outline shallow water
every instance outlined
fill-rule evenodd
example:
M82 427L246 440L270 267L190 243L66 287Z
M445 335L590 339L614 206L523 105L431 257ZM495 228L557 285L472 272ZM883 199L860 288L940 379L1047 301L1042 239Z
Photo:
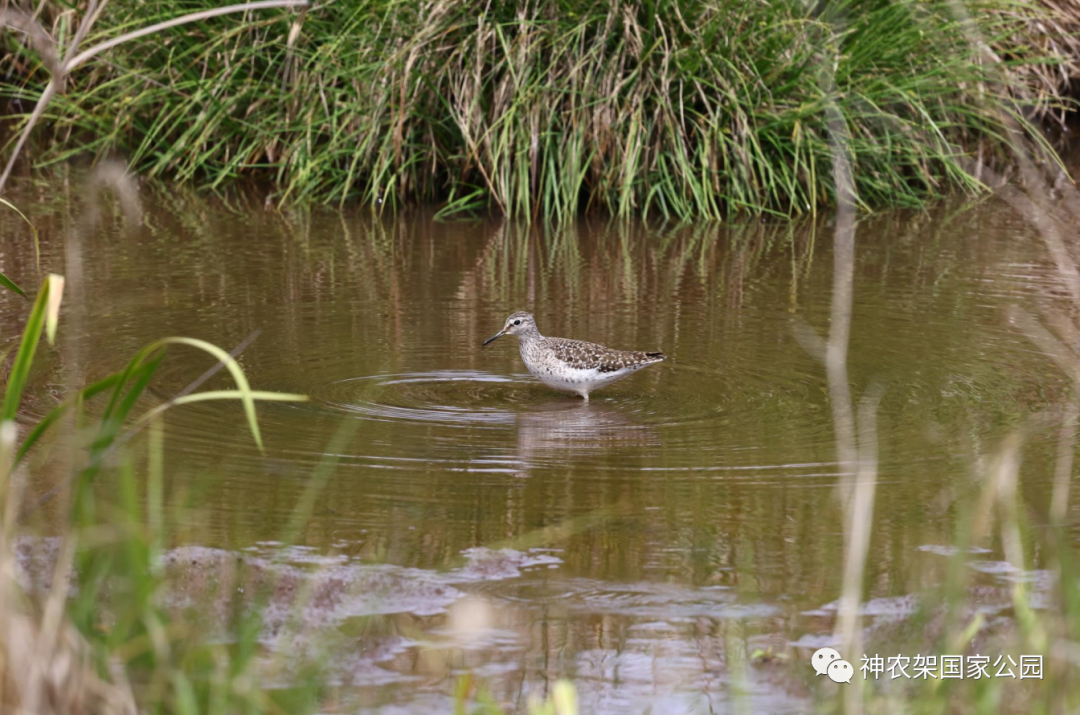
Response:
M10 198L32 217L42 236L42 269L69 276L59 348L44 355L25 414L40 417L66 389L117 369L142 345L165 334L198 337L230 349L261 330L240 359L255 389L306 393L310 403L259 405L266 454L255 449L237 404L211 403L174 410L167 419L168 494L193 505L180 519L177 545L212 561L234 552L270 555L321 463L333 468L290 562L329 565L361 583L380 573L379 596L348 597L332 626L371 617L338 674L359 708L386 713L445 711L459 673L479 673L499 700L516 707L563 675L577 680L588 713L729 711L743 699L752 712L803 712L808 693L777 684L770 669L740 665L756 649L827 643L839 590L843 536L836 490L838 467L825 369L795 338L800 329L828 330L832 287L832 227L828 221L665 228L586 222L564 229L522 228L494 221L440 223L427 217L385 219L321 210L278 213L253 202L228 203L167 188L144 187L136 222L107 197L95 223L75 180L17 187ZM971 488L974 461L993 452L1003 434L1065 395L1065 378L1005 316L1012 305L1032 311L1054 298L1058 282L1040 239L1004 206L988 202L869 217L858 226L849 370L855 395L879 384L879 476L867 595L887 612L945 571L961 499ZM626 349L664 350L669 360L582 400L553 392L527 376L511 338L480 347L518 309L531 310L544 334L587 339ZM1050 501L1053 430L1029 429L1021 489L1036 528ZM27 287L37 282L27 230L5 213L0 248L4 271ZM153 388L158 399L173 396L212 365L202 354L172 351ZM0 323L9 342L23 326L28 303L0 295ZM996 563L1000 553L991 541L977 563ZM48 463L37 466L42 494L49 486ZM219 374L204 387L227 388L228 378Z

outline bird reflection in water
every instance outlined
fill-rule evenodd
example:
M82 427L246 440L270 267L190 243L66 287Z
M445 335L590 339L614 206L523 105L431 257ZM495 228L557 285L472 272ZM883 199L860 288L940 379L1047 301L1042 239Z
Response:
M616 404L609 404L602 401L584 402L552 400L516 414L517 442L517 456L522 468L516 476L528 476L530 470L535 468L567 466L567 457L581 457L600 456L628 449L633 450L660 445L660 439L654 426L637 420Z

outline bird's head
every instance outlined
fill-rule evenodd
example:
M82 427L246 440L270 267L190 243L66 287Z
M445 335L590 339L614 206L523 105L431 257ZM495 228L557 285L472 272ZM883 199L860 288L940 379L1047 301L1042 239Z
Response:
M484 346L505 335L524 335L538 332L533 316L529 312L520 311L513 313L507 317L503 329L482 343Z

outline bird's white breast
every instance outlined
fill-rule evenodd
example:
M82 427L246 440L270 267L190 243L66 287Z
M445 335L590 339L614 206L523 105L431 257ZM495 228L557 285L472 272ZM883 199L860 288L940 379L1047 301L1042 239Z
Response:
M530 373L547 386L558 390L579 393L585 393L610 384L637 371L642 365L631 366L615 371L602 372L596 368L581 369L572 367L560 361L551 359L538 359L538 356L523 345L521 351L522 359Z

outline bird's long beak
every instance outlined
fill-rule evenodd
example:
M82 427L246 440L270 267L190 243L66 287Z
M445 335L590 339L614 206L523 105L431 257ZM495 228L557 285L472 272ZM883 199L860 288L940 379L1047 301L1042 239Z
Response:
M486 340L482 343L482 347L505 335L505 329L500 331L496 334Z

